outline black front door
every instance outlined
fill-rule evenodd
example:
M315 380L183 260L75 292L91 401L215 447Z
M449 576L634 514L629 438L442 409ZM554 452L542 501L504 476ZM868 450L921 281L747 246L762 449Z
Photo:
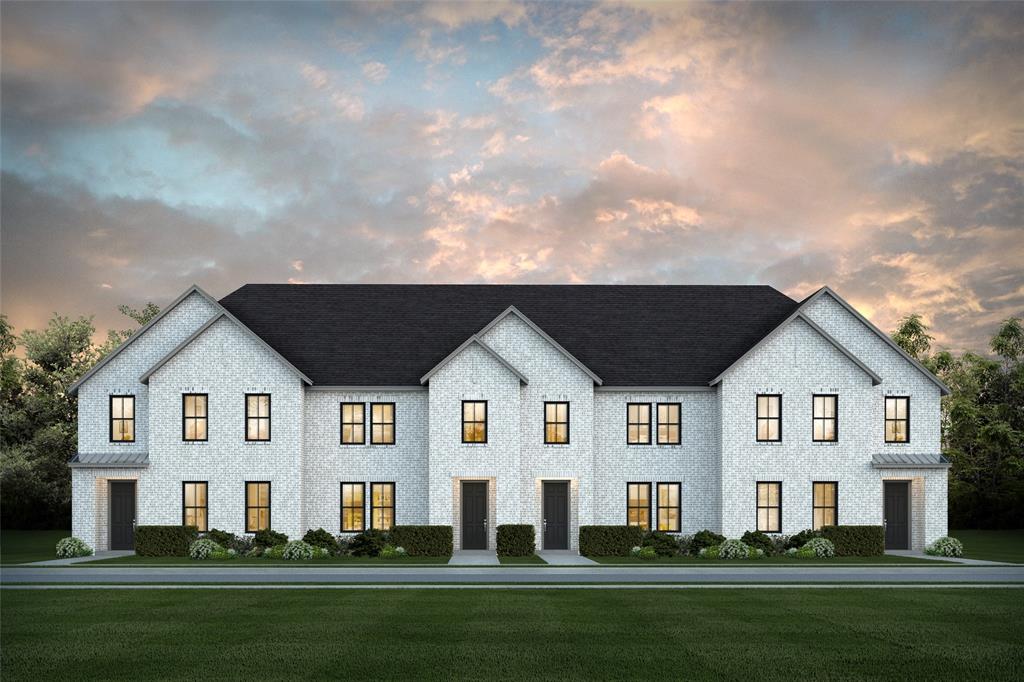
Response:
M487 549L487 481L476 482L464 481L462 485L462 549Z
M909 481L886 481L884 485L884 505L885 549L909 549Z
M560 482L544 481L543 486L543 548L549 550L568 549L568 482Z
M110 486L110 550L134 550L135 499L135 481L111 481Z

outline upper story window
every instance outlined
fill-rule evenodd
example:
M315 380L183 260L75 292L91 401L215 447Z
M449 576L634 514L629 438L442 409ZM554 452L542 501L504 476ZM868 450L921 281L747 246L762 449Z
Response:
M354 483L341 483L341 532L360 532L365 529L364 512L364 483L360 482Z
M208 415L207 411L208 399L207 394L183 394L183 408L182 413L183 417L182 436L183 441L206 441L208 437Z
M814 395L812 399L812 440L816 442L833 442L838 441L837 412L838 395Z
M487 401L462 401L462 443L487 443Z
M371 483L371 527L380 530L390 530L395 524L395 483Z
M627 483L627 525L640 527L646 530L650 530L650 503L651 483Z
M271 441L271 394L246 394L245 420L246 424L246 441Z
M135 442L135 397L131 395L110 395L110 442Z
M681 408L680 403L659 403L657 406L657 412L658 422L657 426L658 432L658 443L676 445L680 444L680 430Z
M885 442L892 443L909 442L909 397L886 396L885 401Z
M545 421L544 438L545 444L566 444L570 443L569 432L569 402L544 402L544 409Z
M246 482L246 532L257 532L271 527L271 482Z
M781 402L782 396L777 394L758 394L756 400L756 441L763 442L781 441Z
M340 407L341 423L341 444L365 444L365 428L364 403L341 403Z
M680 483L658 483L657 490L657 530L667 532L680 532Z
M371 403L371 444L395 444L395 403Z
M651 440L651 405L648 403L627 403L627 444L650 444Z
M812 505L812 524L813 530L819 530L822 526L838 524L837 517L837 492L838 482L813 482L812 489L813 498Z
M183 485L183 526L194 526L201 532L206 532L208 528L207 518L208 512L207 492L208 488L207 482L185 481Z
M757 482L757 530L764 532L781 532L781 482Z

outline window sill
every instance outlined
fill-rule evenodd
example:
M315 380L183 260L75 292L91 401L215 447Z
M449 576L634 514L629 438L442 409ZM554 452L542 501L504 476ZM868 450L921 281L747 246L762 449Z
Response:
M782 446L784 441L755 441L755 445L759 446L774 447Z
M884 446L888 446L905 447L910 445L910 441L899 441L889 442L887 441L883 443Z
M543 447L547 448L562 449L571 447L571 443L543 443Z
M833 447L839 445L839 441L812 441L812 446L818 446Z

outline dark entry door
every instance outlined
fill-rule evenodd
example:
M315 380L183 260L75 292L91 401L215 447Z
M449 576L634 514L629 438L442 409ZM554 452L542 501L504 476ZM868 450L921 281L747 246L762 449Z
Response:
M909 549L909 482L903 481L886 481L884 485L884 503L885 545L886 549Z
M568 549L568 525L568 482L558 482L544 481L543 486L543 548L549 550Z
M134 481L111 481L110 486L110 550L134 550L134 531L136 498Z
M462 549L487 549L487 481L474 482L464 481L462 485Z

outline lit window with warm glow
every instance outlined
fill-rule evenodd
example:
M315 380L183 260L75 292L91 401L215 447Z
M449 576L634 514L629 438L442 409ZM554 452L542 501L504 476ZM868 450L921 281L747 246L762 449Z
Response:
M759 394L756 399L756 440L760 442L766 442L781 441L781 395L773 395Z
M627 483L627 525L640 527L646 530L650 530L650 501L651 483Z
M271 528L271 482L246 482L246 532L254 532Z
M680 532L680 483L658 483L657 490L657 530L667 532Z
M135 398L131 395L110 395L110 442L135 442L135 415L134 406Z
M183 418L182 437L184 441L206 441L208 437L208 417L207 412L208 396L204 394L183 394Z
M651 440L651 405L648 403L629 403L627 406L627 444L650 444Z
M816 442L834 442L838 440L837 408L838 395L814 395L812 399L812 439Z
M462 401L462 443L487 443L487 401Z
M887 397L885 399L885 443L896 443L909 442L909 397Z
M371 444L395 444L395 403L371 403Z
M569 402L545 402L544 406L545 416L545 431L544 442L547 444L569 444Z
M371 528L382 530L390 530L395 524L395 483L371 483Z
M183 526L194 526L201 532L208 531L207 514L207 492L208 486L206 482L183 482Z
M360 532L365 529L364 510L364 483L359 482L355 483L341 483L341 532Z
M341 419L341 444L365 444L365 428L364 403L341 403L340 409Z
M271 396L267 394L246 394L245 412L246 430L246 441L271 441Z
M676 445L680 444L680 423L681 407L679 403L659 403L657 406L657 416L658 444L665 444Z
M781 532L781 482L757 482L757 530L764 532Z
M812 504L813 518L813 530L819 530L822 526L837 525L837 482L813 482L813 500Z

